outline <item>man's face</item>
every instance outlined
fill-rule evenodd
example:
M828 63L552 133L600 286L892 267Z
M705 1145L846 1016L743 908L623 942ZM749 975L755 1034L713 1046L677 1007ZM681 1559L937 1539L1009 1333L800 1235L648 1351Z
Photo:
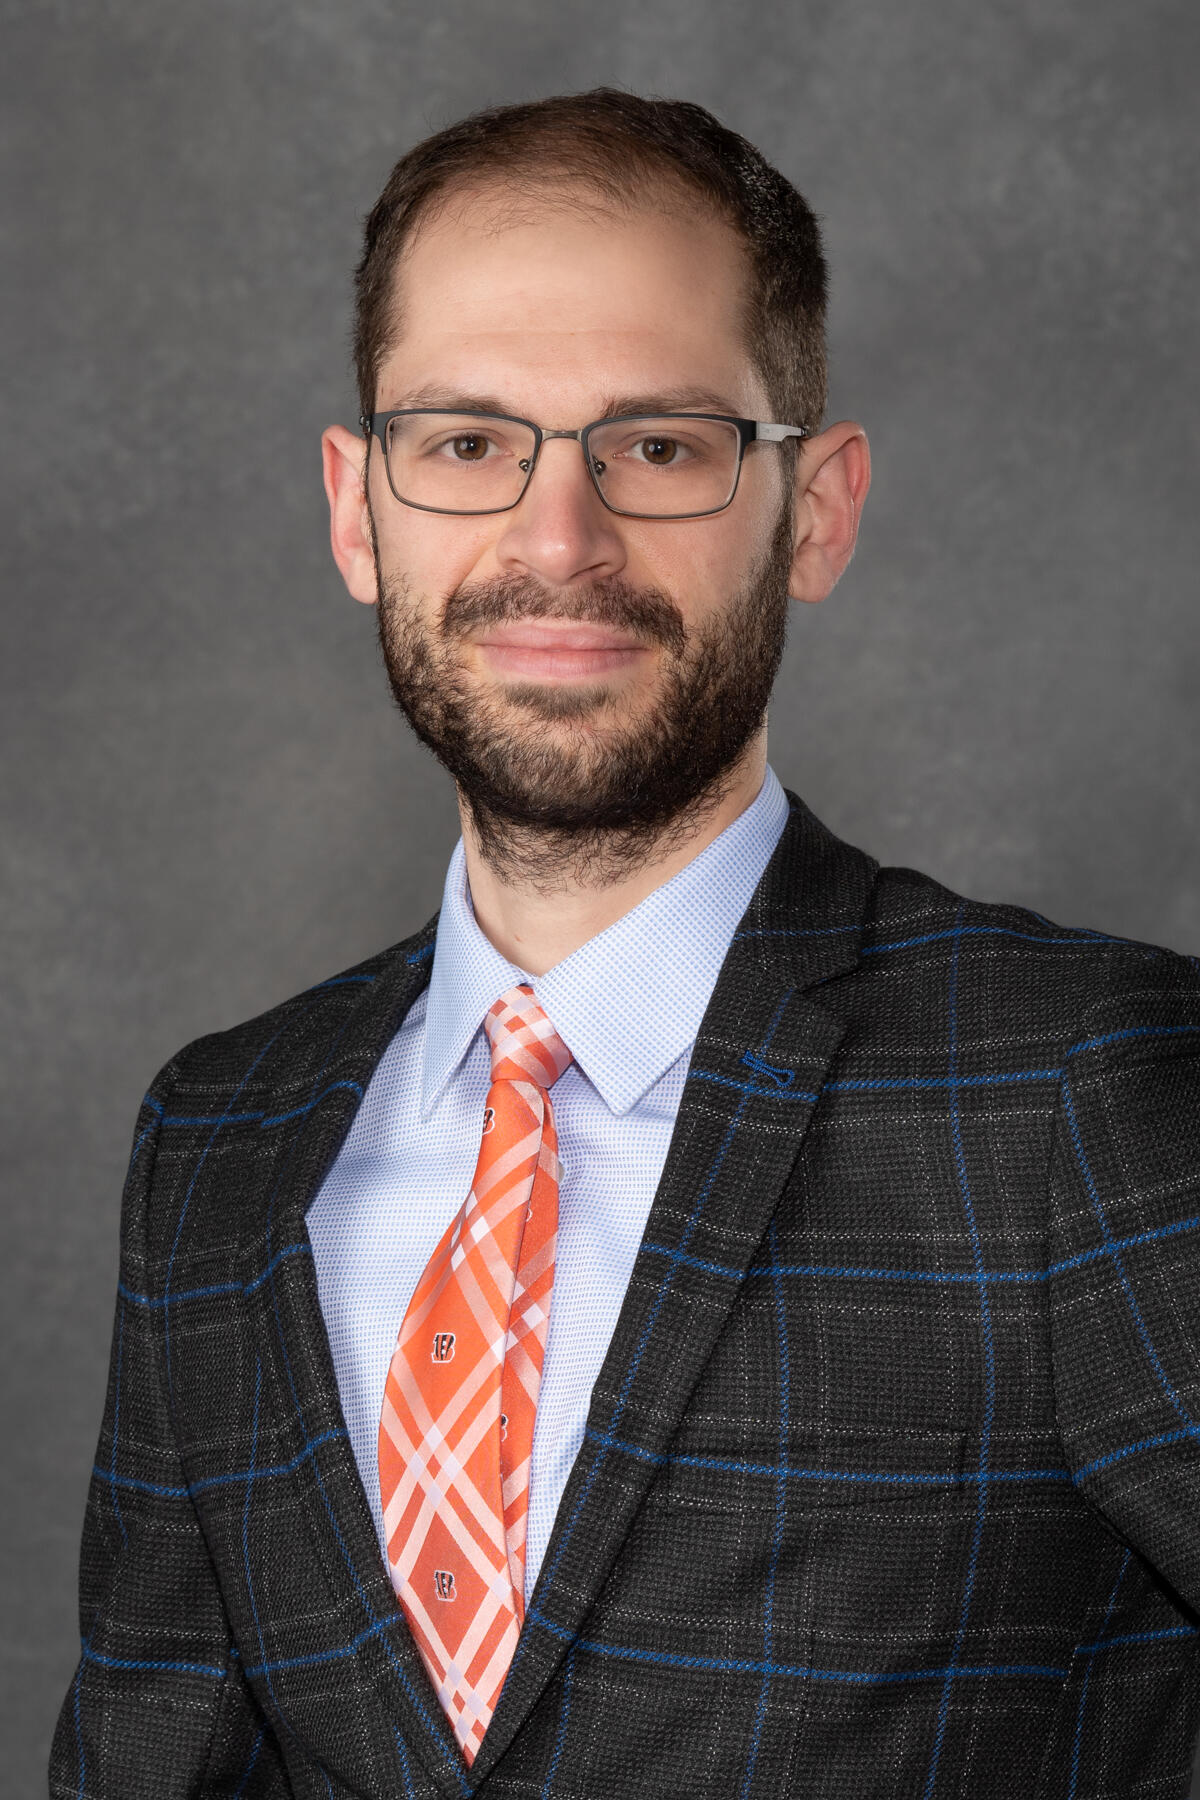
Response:
M588 477L578 441L546 441L523 499L510 512L452 517L413 509L393 498L377 438L368 462L367 493L375 535L381 639L393 689L415 728L448 766L476 815L568 834L655 830L719 783L759 731L783 641L791 536L779 448L763 445L748 450L734 503L717 515L669 522L615 516L604 507ZM486 194L460 202L419 230L404 254L399 283L401 334L380 370L375 406L459 408L520 416L549 429L572 429L607 414L702 410L759 418L772 416L742 336L745 253L730 228L676 203L674 211L600 212L533 198L516 212Z

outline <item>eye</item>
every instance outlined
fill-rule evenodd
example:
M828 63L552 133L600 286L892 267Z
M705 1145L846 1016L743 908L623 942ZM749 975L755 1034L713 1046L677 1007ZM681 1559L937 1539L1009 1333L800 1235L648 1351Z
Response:
M634 446L634 455L654 466L667 466L681 457L683 448L675 438L656 435L643 438Z
M449 446L455 458L465 462L479 462L487 456L490 440L480 433L463 433L450 440Z

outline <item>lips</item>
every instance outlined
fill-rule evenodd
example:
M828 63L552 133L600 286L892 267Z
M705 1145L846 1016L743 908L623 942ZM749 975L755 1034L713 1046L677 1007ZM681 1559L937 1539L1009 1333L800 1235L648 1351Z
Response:
M527 619L489 628L477 642L485 649L516 650L534 652L634 652L645 646L629 633L581 621Z
M592 680L617 673L647 652L645 643L627 632L582 621L526 619L487 628L483 636L474 640L488 665L498 674L548 681Z

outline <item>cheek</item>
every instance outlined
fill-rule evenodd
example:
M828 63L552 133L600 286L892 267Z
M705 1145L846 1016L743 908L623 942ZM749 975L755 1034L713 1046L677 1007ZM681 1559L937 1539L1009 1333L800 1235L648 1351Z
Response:
M690 630L724 608L747 581L768 538L763 533L748 534L744 524L732 530L722 514L707 522L688 527L685 539L681 527L662 526L663 542L649 546L645 568L648 584L664 588L675 600ZM666 537L667 532L680 532L677 538Z
M388 493L388 511L376 510L375 519L379 559L385 577L401 577L415 593L444 598L464 583L496 573L492 553L493 532L462 518L452 519L398 506Z

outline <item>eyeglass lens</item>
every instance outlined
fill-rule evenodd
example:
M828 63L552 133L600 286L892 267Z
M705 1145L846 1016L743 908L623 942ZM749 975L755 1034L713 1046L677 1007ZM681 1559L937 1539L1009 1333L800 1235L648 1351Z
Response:
M738 477L739 435L736 426L717 420L641 417L601 423L592 429L588 441L592 475L606 503L616 511L654 517L686 516L718 510L729 502ZM511 419L426 411L392 417L385 431L389 479L396 497L418 507L462 513L497 511L516 504L529 477L537 443L532 429Z

